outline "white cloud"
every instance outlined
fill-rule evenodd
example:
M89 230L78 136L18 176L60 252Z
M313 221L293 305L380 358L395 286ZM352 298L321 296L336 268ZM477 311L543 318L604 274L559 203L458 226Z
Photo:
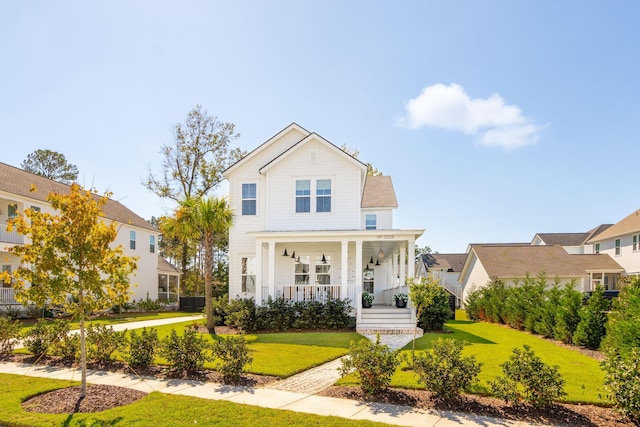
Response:
M466 134L477 136L480 143L487 146L498 146L506 148L514 148L537 143L541 127L536 125L532 119L524 116L519 107L506 104L504 99L496 93L485 99L479 98L471 99L462 86L455 84L448 85L436 84L424 88L419 96L410 100L405 106L406 114L397 121L399 125L410 128L419 128L425 126L437 127L462 132Z

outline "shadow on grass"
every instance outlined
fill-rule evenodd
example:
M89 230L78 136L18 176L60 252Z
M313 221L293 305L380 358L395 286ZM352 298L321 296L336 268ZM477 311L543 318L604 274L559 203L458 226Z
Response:
M92 418L91 419L74 422L75 420L73 419L75 414L71 414L64 420L63 426L66 427L73 425L83 427L102 427L113 426L117 425L123 421L123 417L118 417L108 420L96 420Z

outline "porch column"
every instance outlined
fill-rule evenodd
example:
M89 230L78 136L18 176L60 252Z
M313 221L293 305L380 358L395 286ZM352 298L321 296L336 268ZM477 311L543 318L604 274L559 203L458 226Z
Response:
M341 244L341 290L341 299L348 298L353 299L353 296L349 295L348 289L348 241L342 241Z
M256 277L255 288L256 304L261 305L266 296L262 292L262 242L256 240L255 259L255 273Z
M275 285L275 241L270 241L267 243L268 247L268 278L269 294L273 296L274 300L276 298Z
M408 240L408 263L409 261L408 268L408 278L413 279L415 276L415 241L413 238Z
M392 276L392 288L396 289L396 281L398 277L397 255L394 251L391 256Z
M406 273L406 259L404 247L402 247L400 251L400 279L398 284L399 288L405 285Z
M363 272L362 267L362 260L363 240L355 240L356 247L355 272L355 305L357 313L356 324L361 323L362 315L362 276Z

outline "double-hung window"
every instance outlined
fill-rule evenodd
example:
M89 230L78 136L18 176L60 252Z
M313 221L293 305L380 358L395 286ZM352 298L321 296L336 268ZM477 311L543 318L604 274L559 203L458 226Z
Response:
M242 185L242 215L256 215L256 183L247 183Z
M331 212L331 179L320 179L316 181L316 212Z
M17 216L18 206L16 203L12 203L8 205L8 218L13 218Z
M377 215L375 214L366 214L365 217L365 229L368 230L373 230L377 229Z
M242 268L241 272L242 278L242 292L255 292L255 283L256 279L255 272L255 257L242 257Z
M600 254L600 243L596 243L595 246L595 251L594 249L595 254Z
M150 253L155 253L155 236L151 235L150 238L150 244L149 249Z
M136 233L134 230L130 230L130 249L135 250L136 248Z
M640 250L640 235L633 235L632 240L632 247L633 251L635 251Z
M296 180L296 213L306 213L310 212L310 202L311 200L310 196L311 192L311 180Z
M616 239L615 242L615 255L620 255L621 251L621 241L620 239Z

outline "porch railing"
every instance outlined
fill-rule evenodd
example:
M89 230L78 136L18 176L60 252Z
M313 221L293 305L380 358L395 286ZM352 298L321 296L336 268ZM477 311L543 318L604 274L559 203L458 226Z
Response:
M10 231L12 232L7 231L7 224L0 224L0 242L20 244L23 244L24 242L23 236L15 231Z
M0 305L5 305L20 304L15 299L15 290L12 288L0 288Z
M349 299L352 306L355 306L355 285L349 285L345 286L337 285L287 285L285 286L275 286L275 294L271 297L282 298L285 300L298 302L309 301L325 303L330 299ZM267 301L269 294L269 286L262 286L262 297L263 301Z

